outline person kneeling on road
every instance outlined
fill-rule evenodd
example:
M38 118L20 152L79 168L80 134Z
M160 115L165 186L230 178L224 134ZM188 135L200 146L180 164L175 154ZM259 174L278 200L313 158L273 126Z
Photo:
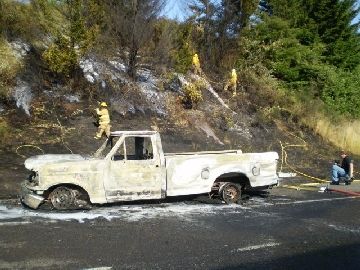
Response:
M343 149L340 153L341 158L340 162L335 161L333 165L332 166L332 170L331 175L332 173L331 181L332 179L331 184L335 185L339 185L340 181L340 178L345 178L345 183L346 185L350 185L351 181L353 178L353 160L348 156L344 150Z

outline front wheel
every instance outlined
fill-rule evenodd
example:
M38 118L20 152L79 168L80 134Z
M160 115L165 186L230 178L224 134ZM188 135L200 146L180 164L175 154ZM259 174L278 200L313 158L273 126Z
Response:
M55 209L60 210L70 209L74 207L75 198L75 194L74 190L64 186L61 186L56 188L51 192L49 197L52 204Z
M220 189L221 192L220 193L222 198L225 203L230 204L237 203L241 197L241 187L239 184L231 183L225 183Z

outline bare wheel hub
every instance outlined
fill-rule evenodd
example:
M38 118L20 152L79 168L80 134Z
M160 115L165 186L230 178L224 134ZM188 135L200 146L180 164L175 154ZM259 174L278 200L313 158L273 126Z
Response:
M58 187L53 191L51 192L50 197L51 202L55 209L62 210L72 208L74 205L75 198L75 194L72 189L71 189L67 187Z
M229 204L233 203L237 203L239 199L241 196L241 188L239 185L231 183L227 183L222 187L221 191L222 190L221 194L224 201Z

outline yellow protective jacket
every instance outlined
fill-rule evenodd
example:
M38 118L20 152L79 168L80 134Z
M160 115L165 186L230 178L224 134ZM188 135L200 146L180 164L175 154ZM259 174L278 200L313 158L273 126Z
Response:
M236 84L237 82L237 76L236 71L232 71L231 74L230 80L231 84Z
M230 77L230 83L232 84L236 84L237 82L237 76L236 71L232 71Z
M200 67L200 62L197 54L195 54L192 59L192 64L197 67Z
M96 112L99 118L99 124L101 125L105 124L109 124L110 122L110 118L108 110L106 108L98 109L97 107Z

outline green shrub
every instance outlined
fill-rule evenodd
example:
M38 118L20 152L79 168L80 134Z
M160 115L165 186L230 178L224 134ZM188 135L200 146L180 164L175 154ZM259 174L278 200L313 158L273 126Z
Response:
M182 97L182 100L185 106L189 108L193 108L195 106L201 101L203 100L201 89L202 84L200 82L197 82L193 83L188 83L188 84L184 86L184 97Z
M73 0L71 1L65 1L63 8L67 19L68 24L64 24L63 29L55 31L53 44L43 53L43 57L48 66L51 71L67 76L70 76L77 69L78 65L79 59L85 55L86 53L94 43L99 33L99 25L91 23L93 14L87 14L86 7L95 8L95 5L87 6L85 0Z
M191 50L187 47L186 46L181 48L178 51L174 51L172 55L172 58L175 64L175 70L180 73L184 73L188 71L191 67L192 61L192 55Z
M338 68L332 67L328 67L324 68L319 72L323 83L322 96L321 96L324 101L329 107L330 111L352 116L353 117L360 117L360 112L358 108L360 107L360 97L359 93L360 77L360 65L352 72L344 71Z
M172 61L174 62L174 67L177 72L184 73L188 71L191 67L192 63L192 58L194 51L191 41L192 25L190 24L183 24L179 29L177 35L178 37L176 43L177 41L177 48L172 51L171 54Z
M70 75L71 72L76 68L78 61L78 57L76 52L73 46L72 47L68 38L60 34L59 34L55 42L43 53L43 57L45 61L48 65L50 70L56 73L62 74L66 76Z

